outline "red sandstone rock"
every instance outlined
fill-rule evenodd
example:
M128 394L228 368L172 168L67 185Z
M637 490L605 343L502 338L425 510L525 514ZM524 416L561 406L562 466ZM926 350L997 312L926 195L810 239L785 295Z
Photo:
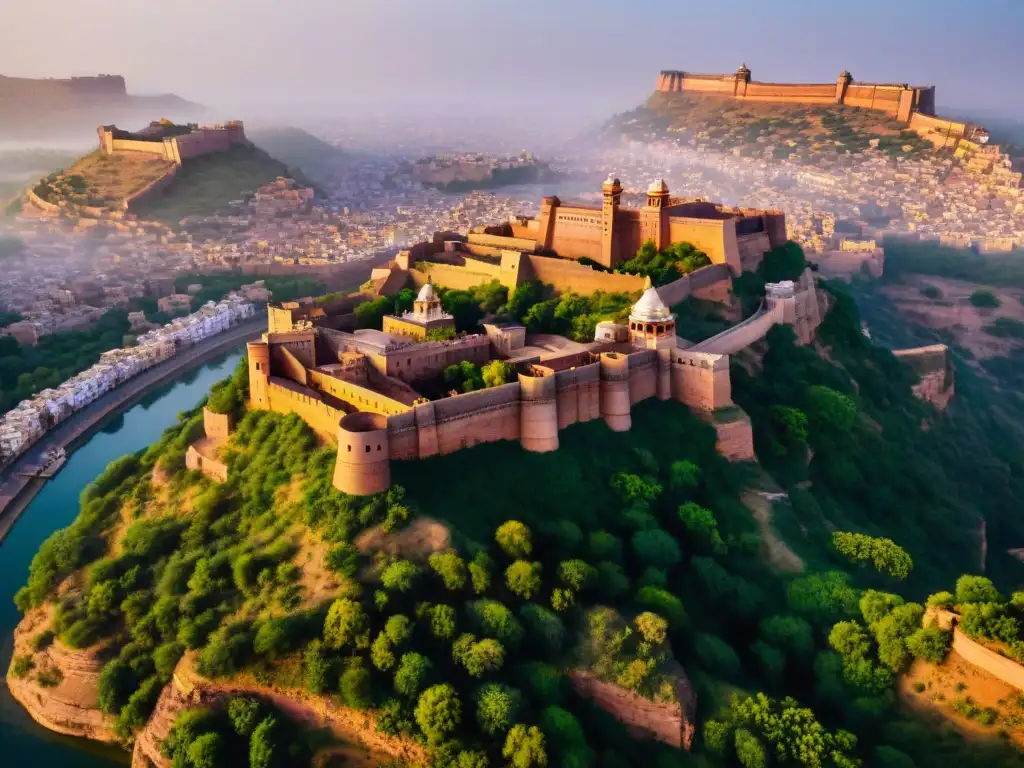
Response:
M603 709L625 725L634 737L659 741L687 751L691 748L696 723L696 698L689 681L680 667L675 671L677 701L661 703L644 698L613 683L601 681L592 674L583 670L571 670L568 675L576 691L586 698L591 699Z

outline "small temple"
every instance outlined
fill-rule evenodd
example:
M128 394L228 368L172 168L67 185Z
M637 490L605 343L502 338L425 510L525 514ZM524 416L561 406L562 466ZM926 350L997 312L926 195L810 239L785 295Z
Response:
M426 339L432 332L449 328L454 336L455 321L453 316L442 309L441 302L432 283L427 282L420 290L414 302L412 311L407 311L400 315L386 315L383 319L383 332L413 337L419 339Z

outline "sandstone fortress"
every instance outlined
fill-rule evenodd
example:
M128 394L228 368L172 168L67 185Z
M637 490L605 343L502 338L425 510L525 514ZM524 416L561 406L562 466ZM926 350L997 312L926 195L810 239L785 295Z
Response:
M656 91L663 93L683 93L724 97L748 101L824 105L831 104L877 110L890 115L939 147L957 147L962 140L979 146L988 143L989 133L980 126L935 116L935 86L914 86L896 83L862 83L855 80L848 71L841 72L834 83L767 83L751 80L751 70L744 63L733 74L706 74L664 69L658 76Z
M234 145L253 146L246 137L242 121L234 120L219 124L202 126L194 125L183 127L160 121L152 123L147 127L137 132L124 131L113 125L98 126L99 150L106 156L125 153L144 153L181 166L185 160L228 150Z
M346 322L313 302L268 306L268 330L261 340L248 345L250 407L300 415L322 438L339 446L333 484L343 492L364 496L390 487L390 462L428 458L499 440L518 440L526 451L545 452L558 449L560 431L576 423L601 419L614 431L630 430L632 405L647 399L674 400L696 411L716 428L719 452L733 460L754 459L750 420L732 401L728 356L760 340L776 322L792 325L801 343L810 343L824 311L809 271L799 281L769 284L760 309L744 322L697 345L676 336L675 317L668 307L696 291L711 299L729 300L733 270L724 260L656 289L636 276L599 272L573 261L535 253L538 241L515 236L481 234L464 239L443 235L410 250L435 257L452 257L437 276L456 279L460 287L498 280L513 287L523 277L543 280L546 265L569 267L567 288L582 293L625 290L640 295L625 322L599 322L593 341L582 343L546 334L528 335L521 325L484 323L483 332L434 341L426 335L430 329L452 325L430 280L435 275L416 271L417 259L407 251L384 269L375 271L374 292L391 296L410 281L420 287L412 312L383 318L383 330L339 330ZM504 362L512 373L508 383L467 393L438 396L438 383L447 367L467 361L481 366L496 359ZM703 201L692 212L706 212L720 230L748 220L771 231L748 232L767 250L775 237L784 242L785 222L781 214L767 219L733 214ZM219 479L222 469L211 449L226 426L207 417L207 436L191 455L191 465ZM764 251L757 250L741 260L736 250L735 270L756 268ZM657 181L650 197L667 202L667 189ZM652 205L657 222L669 205ZM592 279L586 284L574 279L584 273Z
M0 76L0 101L7 100L29 101L38 100L46 100L54 98L88 100L99 98L123 99L127 96L126 84L124 78L118 75L104 75L66 78L62 79L38 79Z
M704 251L713 263L725 263L735 275L758 264L763 253L786 242L785 217L781 211L732 208L697 199L672 198L664 181L657 179L648 187L645 206L637 208L621 205L622 185L618 179L609 177L602 186L601 206L561 201L557 196L542 197L540 215L535 218L522 218L511 224L512 236L534 242L538 249L557 252L561 256L574 259L586 258L608 268L633 257L644 242L651 240L660 251L673 243L687 242Z

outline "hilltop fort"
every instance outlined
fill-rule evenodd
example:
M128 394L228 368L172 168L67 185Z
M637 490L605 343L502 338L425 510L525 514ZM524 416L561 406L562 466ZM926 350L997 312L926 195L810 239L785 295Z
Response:
M981 146L988 142L989 134L982 126L940 117L935 115L935 85L915 86L896 83L871 83L855 81L850 72L844 70L832 83L767 83L753 80L751 71L744 63L733 74L707 74L665 69L658 74L656 93L680 93L724 97L743 101L815 105L831 104L880 111L895 118L938 147L957 147L962 141Z
M184 160L218 152L226 152L234 145L253 146L246 138L242 121L234 120L220 124L200 126L196 124L181 126L164 120L154 122L140 131L132 132L119 129L114 125L104 125L97 128L100 152L105 156L126 153L141 153L153 155L179 166L183 164Z

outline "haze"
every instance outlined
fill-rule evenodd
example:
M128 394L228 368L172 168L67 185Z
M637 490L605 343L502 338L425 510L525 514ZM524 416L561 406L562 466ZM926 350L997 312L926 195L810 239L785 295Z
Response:
M0 12L0 28L6 31L0 51L0 75L37 77L116 73L125 75L130 92L138 94L174 93L234 114L269 116L282 112L325 116L342 107L402 111L417 108L440 114L455 109L585 122L637 105L652 91L658 69L732 71L745 60L758 80L829 81L844 67L862 80L937 84L940 108L979 111L1006 117L1024 117L1021 101L1019 31L1024 25L1024 4L1016 0L977 0L968 6L952 0L862 0L854 4L822 3L817 0L733 0L725 4L650 0L516 0L290 0L177 0L172 5L111 0L51 0L45 3L5 3Z

